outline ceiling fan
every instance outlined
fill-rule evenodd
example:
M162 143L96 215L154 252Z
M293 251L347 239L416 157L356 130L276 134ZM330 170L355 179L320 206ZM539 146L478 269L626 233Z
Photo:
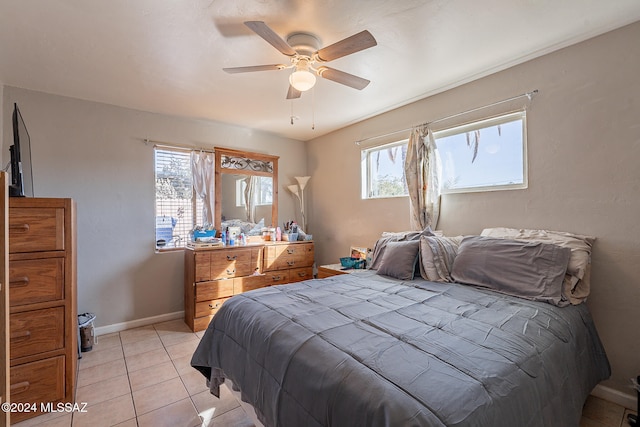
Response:
M299 32L289 35L285 41L262 21L248 21L244 24L283 54L290 57L290 64L277 64L239 67L223 68L224 71L231 74L249 72L288 69L296 69L289 77L290 84L286 99L300 98L302 92L311 89L317 81L314 73L329 80L360 90L366 87L370 82L369 80L335 69L322 65L316 66L377 45L375 38L366 30L351 36L326 47L320 49L320 42L317 37L309 33Z

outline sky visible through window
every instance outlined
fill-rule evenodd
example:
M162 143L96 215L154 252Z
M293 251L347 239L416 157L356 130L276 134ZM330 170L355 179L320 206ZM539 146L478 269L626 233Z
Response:
M442 164L442 173L441 184L443 189L467 188L515 184L522 184L524 179L523 166L523 126L521 118L510 122L479 129L477 157L473 160L475 131L469 132L471 147L467 144L467 132L440 138L435 137Z

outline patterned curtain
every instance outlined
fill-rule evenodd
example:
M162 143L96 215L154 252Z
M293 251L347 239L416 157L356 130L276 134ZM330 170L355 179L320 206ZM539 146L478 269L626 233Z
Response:
M214 225L215 190L214 179L215 181L214 154L212 153L191 151L191 170L194 189L196 193L203 201L203 225Z
M425 125L414 128L411 132L405 163L405 175L409 193L410 209L410 222L413 230L425 230L429 225L433 229L437 228L440 206L440 179L441 169L439 156L432 133Z

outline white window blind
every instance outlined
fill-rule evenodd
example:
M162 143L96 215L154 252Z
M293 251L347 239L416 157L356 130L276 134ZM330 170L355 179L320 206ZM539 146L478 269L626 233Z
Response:
M202 224L202 200L195 195L193 188L190 161L190 151L163 147L155 147L155 186L156 190L155 213L156 247L159 249L168 248L183 247L188 240L189 234L197 224ZM159 244L159 240L165 240L165 245Z

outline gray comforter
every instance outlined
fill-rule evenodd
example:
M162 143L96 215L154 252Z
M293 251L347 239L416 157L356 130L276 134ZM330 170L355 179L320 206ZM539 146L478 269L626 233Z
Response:
M533 302L464 285L427 282L419 279L403 282L376 275L371 270L352 274L261 289L236 296L226 302L209 325L191 361L192 366L204 374L214 395L226 377L240 388L242 399L253 405L260 420L268 427L359 426L578 426L584 401L594 386L610 375L610 367L586 305L559 308L542 302Z

